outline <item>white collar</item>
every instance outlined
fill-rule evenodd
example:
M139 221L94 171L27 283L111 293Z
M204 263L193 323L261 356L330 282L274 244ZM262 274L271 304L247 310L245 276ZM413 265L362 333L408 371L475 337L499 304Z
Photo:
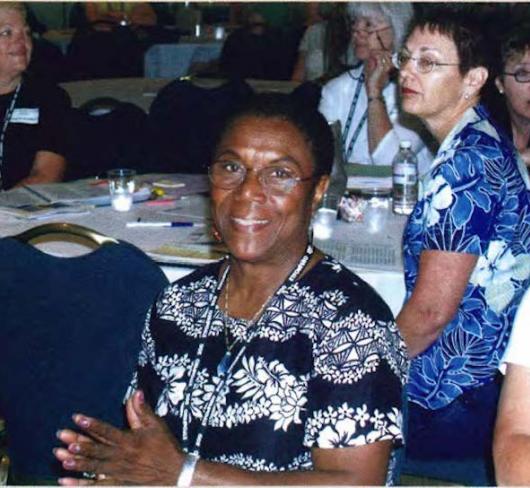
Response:
M364 73L364 63L360 62L350 70L349 69L348 74L351 78L355 80L359 80L363 77Z

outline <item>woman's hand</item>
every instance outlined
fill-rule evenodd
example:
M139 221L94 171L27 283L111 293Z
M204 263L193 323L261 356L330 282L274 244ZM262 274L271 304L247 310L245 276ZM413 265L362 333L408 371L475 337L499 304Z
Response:
M380 97L384 88L389 83L389 75L393 68L391 57L391 52L387 50L377 50L372 52L369 58L365 62L364 68L365 78L365 84L368 97Z
M60 430L57 437L66 444L67 448L55 448L54 454L66 470L93 473L98 476L94 479L61 478L59 482L63 485L109 484L114 485L134 484L147 485L174 485L180 471L184 456L176 440L162 419L158 418L144 400L143 392L137 390L125 405L130 430L120 430L102 421L79 414L73 416L74 422L86 435L79 434L70 430Z

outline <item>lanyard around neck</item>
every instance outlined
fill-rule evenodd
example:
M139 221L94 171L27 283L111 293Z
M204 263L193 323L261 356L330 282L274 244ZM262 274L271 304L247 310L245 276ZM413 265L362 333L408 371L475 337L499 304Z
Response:
M207 405L197 434L193 446L190 445L189 436L189 425L191 413L191 408L192 386L198 373L201 360L207 338L213 321L213 317L220 292L226 282L230 270L230 266L228 263L217 285L215 293L210 300L206 320L206 324L203 330L203 342L201 342L197 350L196 356L190 372L189 382L187 386L182 413L183 430L182 436L183 448L190 454L199 456L200 448L210 415L217 401L219 395L224 389L233 369L240 359L246 350L246 346L257 334L259 330L261 320L265 313L268 305L266 306L261 315L252 326L252 333L248 335L246 343L243 345L227 368L225 373L221 375ZM297 280L309 261L314 251L313 245L309 243L303 255L300 259L287 278L286 282L290 284ZM283 286L285 281L278 288L268 301L270 305L278 292Z
M361 117L347 147L346 146L348 136L357 106L359 97L364 83L364 73L361 73L360 77L358 78L355 93L351 103L347 119L345 125L342 140L345 152L346 161L350 161L350 157L352 154L354 145L357 141L363 126L367 118L368 110L367 106L364 113Z
M3 189L3 181L2 174L4 155L4 143L5 137L7 130L8 125L12 117L20 89L22 83L19 83L16 88L10 104L5 114L1 132L0 135L0 190Z

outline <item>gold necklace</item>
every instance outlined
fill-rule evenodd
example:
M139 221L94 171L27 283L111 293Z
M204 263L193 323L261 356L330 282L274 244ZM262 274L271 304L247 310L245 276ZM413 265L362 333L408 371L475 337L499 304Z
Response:
M229 273L226 280L224 305L225 313L224 322L223 320L225 344L227 353L230 353L234 346L239 341L239 337L235 337L231 344L228 337L229 333L229 329L227 324L230 317L229 312L229 300L230 278L230 273ZM267 306L277 291L275 289L266 299L261 306L249 321L245 320L247 330L253 327L253 326L259 319Z
M236 344L240 341L239 337L235 337L231 344L228 338L228 330L227 321L229 317L229 313L230 263L224 273L223 277L217 289L217 298L223 286L222 281L225 281L225 295L224 304L225 312L223 321L226 352L217 367L217 374L223 378L232 366L232 350ZM308 244L304 253L286 280L289 283L293 283L299 277L311 258L314 250L312 245ZM250 329L255 329L268 305L272 300L285 281L270 294L259 309L247 324L246 330L247 336L247 340L251 340L248 334Z

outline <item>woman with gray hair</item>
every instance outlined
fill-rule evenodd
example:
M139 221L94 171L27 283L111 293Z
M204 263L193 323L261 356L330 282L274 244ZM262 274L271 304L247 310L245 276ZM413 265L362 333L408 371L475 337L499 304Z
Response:
M432 156L419 135L420 124L414 120L406 121L399 112L396 84L391 79L394 72L391 58L394 51L398 50L413 12L411 4L406 2L392 3L361 2L349 4L348 11L353 20L351 28L354 53L359 62L355 67L326 84L323 89L319 109L330 123L337 120L341 121L343 149L346 161L366 164L389 165L398 149L400 140L411 140L413 150L417 153L420 175L428 169Z

